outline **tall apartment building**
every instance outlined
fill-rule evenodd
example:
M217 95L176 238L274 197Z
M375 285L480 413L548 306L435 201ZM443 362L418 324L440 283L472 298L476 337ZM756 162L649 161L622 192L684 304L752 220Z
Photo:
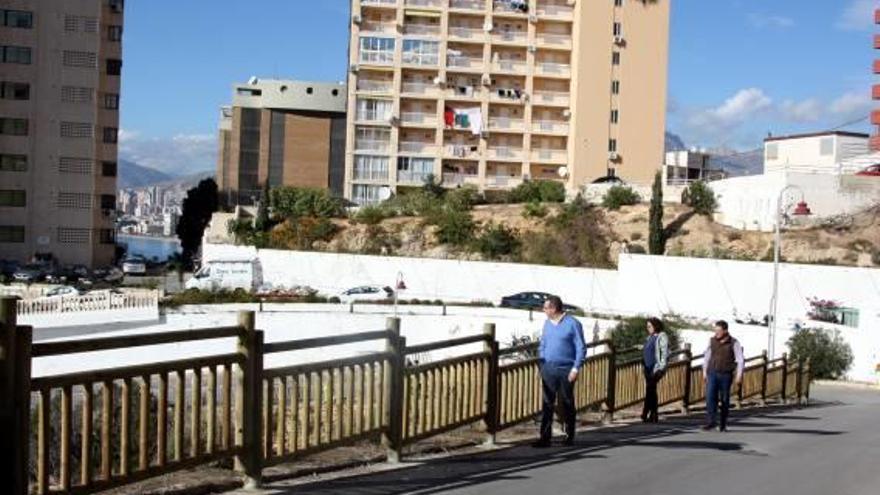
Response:
M346 122L346 87L338 83L325 83L283 80L261 80L253 77L247 84L235 84L232 106L222 108L219 126L217 178L222 203L228 205L249 205L262 195L263 186L267 180L271 187L282 185L329 189L332 195L341 196L343 191Z
M669 12L669 1L615 0L352 0L345 195L360 203L375 202L400 186L419 185L431 173L445 185L474 184L483 189L510 188L527 179L562 180L570 190L609 174L634 182L649 182L663 164Z
M97 266L111 264L115 253L114 216L116 204L117 147L122 57L123 0L1 0L0 5L0 44L3 52L0 61L0 203L0 258L26 261L38 254L50 254L63 263Z

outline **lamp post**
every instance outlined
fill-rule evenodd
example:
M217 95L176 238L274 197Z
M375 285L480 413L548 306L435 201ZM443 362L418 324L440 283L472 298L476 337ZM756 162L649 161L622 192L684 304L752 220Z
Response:
M407 289L406 285L404 281L402 272L398 272L395 285L394 296L394 312L395 318L398 314L398 296L400 291Z
M784 212L787 208L783 208L783 200L786 192L790 190L796 190L800 192L801 199L797 204L792 214L795 216L807 216L811 213L809 208L804 200L804 192L800 187L793 185L787 185L779 192L776 205L775 226L774 249L774 259L773 278L768 335L768 354L770 359L775 359L775 341L777 326L778 288L779 264L781 241L781 223Z

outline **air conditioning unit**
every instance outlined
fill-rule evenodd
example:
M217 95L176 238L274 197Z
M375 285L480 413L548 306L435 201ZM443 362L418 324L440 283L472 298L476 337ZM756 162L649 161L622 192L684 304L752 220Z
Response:
M442 77L438 76L433 79L433 83L438 86L443 86L446 84L446 80Z
M529 45L528 48L528 52L531 53L536 53L537 49L538 48L534 45Z
M571 113L570 109L565 109L562 114L564 118L568 119L571 117Z
M488 22L485 22L483 27L484 31L489 32L491 32L492 31L494 27L492 22L490 21L486 21Z
M608 159L611 161L615 161L619 160L620 156L617 151L610 151L608 155Z
M359 68L358 64L351 64L349 68L350 72L355 73L359 72Z
M534 24L538 22L538 18L537 15L533 14L530 14L528 19L530 23Z
M360 25L362 22L362 18L359 14L355 14L354 16L353 14L352 20L353 24L358 25Z
M613 39L614 44L619 46L624 44L625 42L624 37L619 35L618 36L614 36Z

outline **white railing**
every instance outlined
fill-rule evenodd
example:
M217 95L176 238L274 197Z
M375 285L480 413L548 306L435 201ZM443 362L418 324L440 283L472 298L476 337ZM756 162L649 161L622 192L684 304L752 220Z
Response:
M533 150L531 156L532 160L541 161L548 161L559 162L567 160L567 153L565 150L543 149L536 149L538 150Z
M372 5L389 6L394 6L397 4L397 0L361 0L361 5L372 6Z
M376 140L364 139L356 139L355 148L358 151L388 151L390 145L389 141Z
M490 158L505 159L517 159L522 157L522 149L504 146L497 147L491 147L487 150Z
M402 63L405 64L425 66L436 66L439 62L439 58L438 54L420 53L404 52L402 55Z
M571 46L572 42L572 35L549 33L542 33L538 35L537 39L539 43L555 45Z
M390 93L393 89L390 81L379 81L362 79L358 79L357 84L357 90L367 92Z
M540 72L546 74L555 74L562 75L569 74L571 68L570 64L566 64L549 62L542 62L537 65L540 69Z
M537 121L533 123L533 130L541 132L550 132L567 133L569 129L569 125L565 122L551 121Z
M17 300L17 313L22 316L39 314L121 310L143 308L158 308L158 291L127 293L116 293L108 291L97 291L81 296L45 297L29 300Z
M362 181L384 181L388 180L388 169L381 169L365 168L353 167L353 180Z
M430 83L420 82L403 82L402 85L402 93L415 94L423 95L437 91L437 86Z
M433 172L425 172L403 171L398 171L397 178L397 182L423 184L429 179Z
M361 50L359 60L360 63L370 64L389 65L394 62L394 51L366 50Z
M436 152L437 148L434 144L430 143L422 142L399 142L399 152L409 153L432 154Z
M401 122L408 124L430 124L436 121L436 114L421 112L401 112Z
M394 33L396 30L396 26L392 23L373 22L365 21L361 24L360 31L364 33Z
M478 58L458 56L447 56L447 66L451 67L468 68L478 68L482 67L482 59Z
M485 32L483 29L477 28L457 26L449 26L449 34L451 37L455 37L467 39L471 39L479 37L484 36Z
M405 4L408 6L429 7L441 7L443 3L443 0L406 0Z
M484 10L485 6L485 2L482 0L450 0L449 8L454 9L479 10Z
M490 129L502 129L521 130L523 127L523 120L519 119L514 119L506 117L490 117L489 121L489 125Z
M566 104L570 104L570 93L555 91L534 91L536 101L544 103Z
M537 15L542 16L569 17L573 15L573 7L568 5L552 4L547 4L541 5L539 4L537 8Z
M495 175L489 175L486 179L486 185L490 187L511 187L519 184L522 182L522 178L517 176Z
M524 33L516 32L498 32L493 34L494 39L506 42L525 43L527 39L526 35Z
M477 145L473 145L451 144L446 147L446 152L448 156L455 158L478 158L480 153ZM475 146L478 150L474 150Z
M404 34L411 35L434 36L438 36L440 33L440 29L439 25L410 24L406 24L404 27Z
M443 183L447 185L453 185L462 184L468 182L473 182L478 181L478 176L475 174L447 173L442 174Z
M524 72L526 69L526 65L524 62L508 60L502 60L494 63L495 69L501 71Z
M391 116L391 112L389 111L365 110L367 111L358 111L356 114L356 121L365 122L387 122Z

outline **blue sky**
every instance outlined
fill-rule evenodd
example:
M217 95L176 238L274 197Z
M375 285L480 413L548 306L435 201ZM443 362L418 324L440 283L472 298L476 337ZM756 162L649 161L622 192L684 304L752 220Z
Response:
M877 0L672 0L667 129L680 135L688 145L745 149L758 147L767 131L777 134L830 128L866 116L870 110L872 12ZM122 115L122 156L162 170L181 173L214 168L218 107L230 100L232 83L244 81L251 75L329 81L344 79L347 62L349 0L175 0L133 0L126 3ZM862 122L848 129L867 130Z

